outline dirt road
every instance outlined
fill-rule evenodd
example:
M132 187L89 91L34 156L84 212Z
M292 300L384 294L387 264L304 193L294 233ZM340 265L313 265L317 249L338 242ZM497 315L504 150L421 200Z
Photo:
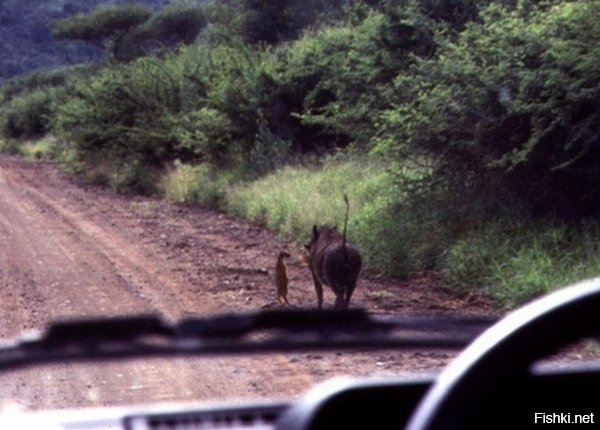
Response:
M316 301L309 272L302 262L300 249L280 241L271 232L217 212L148 198L119 196L107 190L81 185L67 178L52 163L30 162L3 156L0 163L0 338L14 337L26 330L43 328L49 321L67 318L155 312L169 319L231 311L246 311L275 306L275 291L272 279L276 253L284 248L294 256L288 265L291 281L290 302L296 306L314 307ZM274 396L294 397L317 381L336 374L358 374L412 372L442 366L453 356L448 352L409 352L374 354L296 354L251 358L210 359L201 361L167 360L134 361L124 364L67 366L59 365L1 376L0 399L15 398L26 407L54 407L99 405L131 402ZM352 303L376 312L402 314L478 314L490 311L490 305L482 300L465 301L450 297L428 276L408 282L363 276ZM333 303L332 294L326 290L326 304Z

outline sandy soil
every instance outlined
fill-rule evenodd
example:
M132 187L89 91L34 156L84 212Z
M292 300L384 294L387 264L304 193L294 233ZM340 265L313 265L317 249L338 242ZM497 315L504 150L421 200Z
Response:
M287 268L291 279L290 301L294 306L315 307L316 300L310 274L302 261L303 250L280 240L272 232L219 212L186 205L176 205L156 199L116 195L108 190L83 185L67 178L53 163L33 162L2 156L0 164L0 338L11 338L27 330L43 328L49 321L67 318L147 313L159 313L171 320L194 315L206 315L231 311L248 311L277 306L273 276L276 254L283 248L293 255ZM437 369L454 357L453 351L403 351L375 353L305 353L234 358L214 358L203 360L138 360L121 364L84 365L70 366L60 364L1 375L0 399L13 398L26 407L86 406L157 401L232 398L295 397L317 382L337 374L354 375L412 373ZM411 315L458 315L494 313L494 305L481 298L458 299L441 290L431 274L405 282L363 273L352 304L380 314ZM333 304L333 293L325 290L326 306Z

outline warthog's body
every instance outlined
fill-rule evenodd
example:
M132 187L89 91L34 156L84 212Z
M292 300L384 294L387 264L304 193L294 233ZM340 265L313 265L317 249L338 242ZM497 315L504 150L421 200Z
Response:
M312 241L306 247L309 252L309 266L313 276L319 309L322 309L323 297L323 290L322 285L327 285L332 289L336 297L335 309L347 309L356 286L357 280L362 264L361 254L354 246L346 242L343 236L338 231L336 227L324 227L318 228L314 225Z

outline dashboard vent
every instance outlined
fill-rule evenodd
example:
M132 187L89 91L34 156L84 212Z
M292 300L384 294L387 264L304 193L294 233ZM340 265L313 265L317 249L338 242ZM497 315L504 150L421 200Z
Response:
M154 414L126 418L125 428L129 430L211 430L216 429L239 430L274 430L275 422L285 407L278 404L260 407L243 407L236 409L228 409L204 411L195 411L176 413Z

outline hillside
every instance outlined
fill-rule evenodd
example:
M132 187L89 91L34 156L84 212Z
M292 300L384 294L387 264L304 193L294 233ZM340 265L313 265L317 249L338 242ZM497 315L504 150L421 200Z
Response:
M0 82L8 78L40 68L53 68L66 64L92 60L99 57L99 53L96 49L80 43L72 43L68 44L54 40L50 33L49 26L51 22L74 14L88 12L102 5L131 3L131 1L121 0L0 0L0 60ZM135 3L145 4L157 8L169 3L169 0L140 0Z

